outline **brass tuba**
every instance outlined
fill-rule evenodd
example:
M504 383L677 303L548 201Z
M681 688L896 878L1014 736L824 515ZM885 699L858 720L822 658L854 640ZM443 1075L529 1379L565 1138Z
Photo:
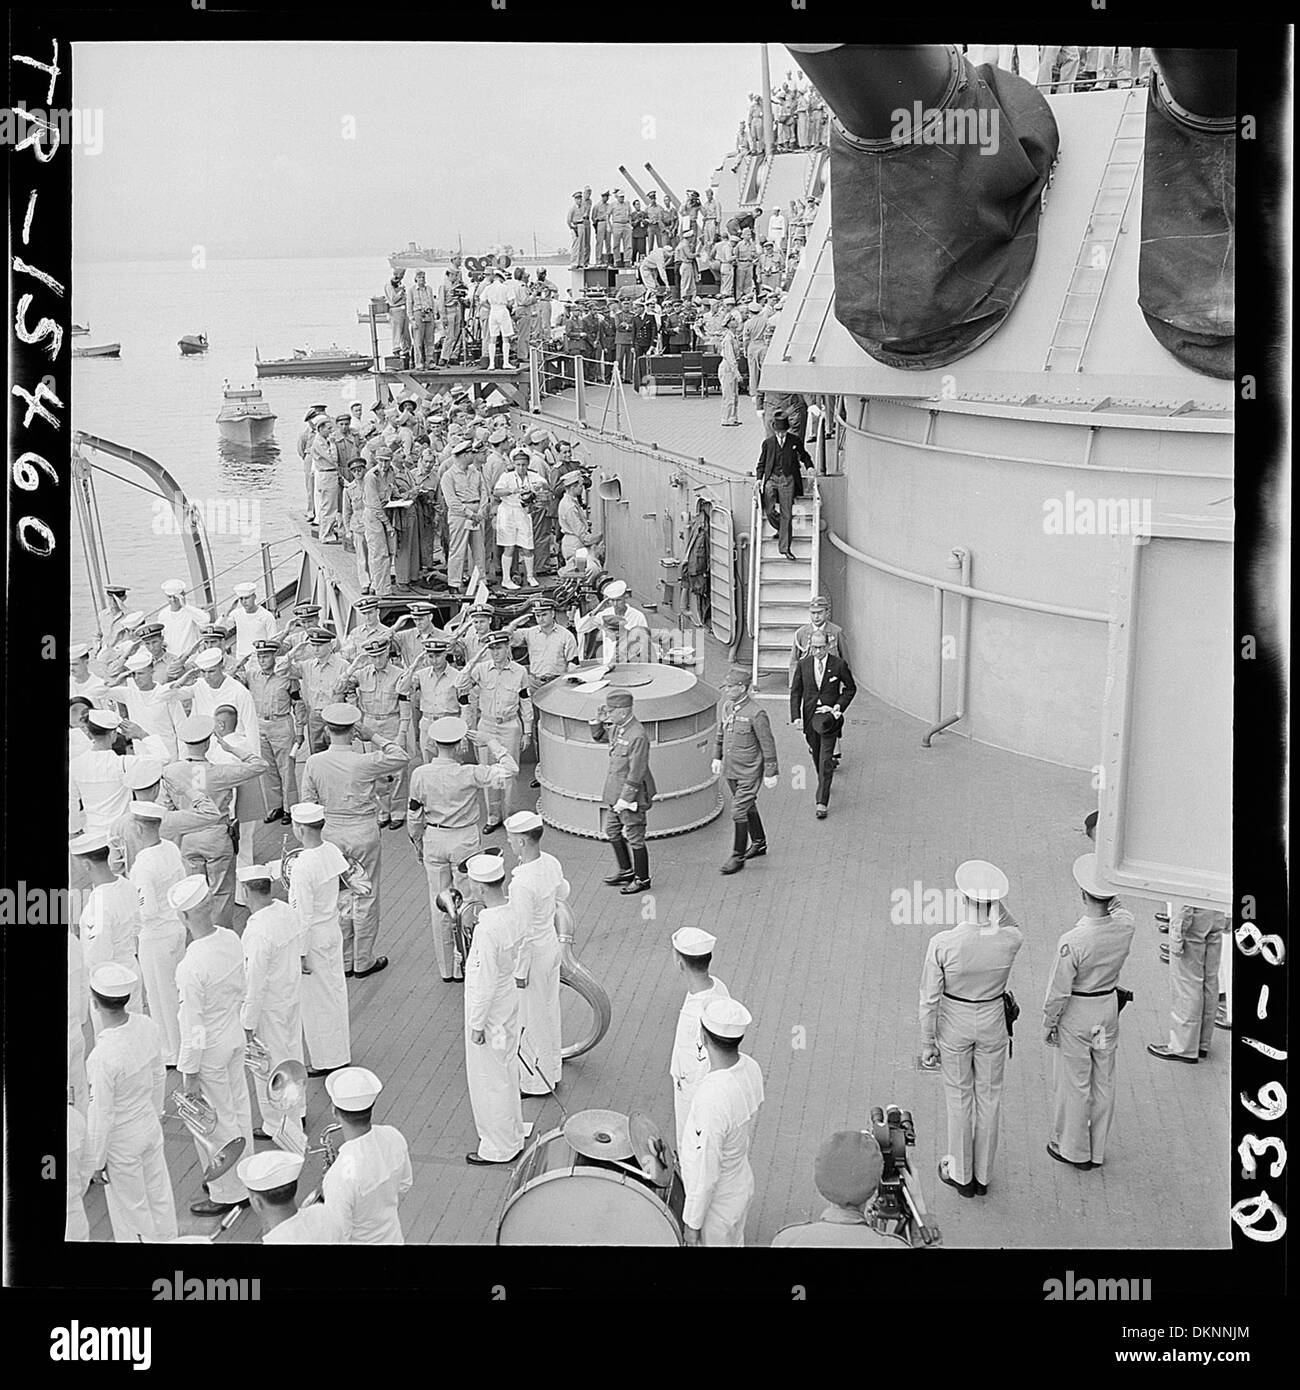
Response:
M180 1119L194 1139L204 1157L205 1163L203 1178L204 1184L211 1184L229 1171L240 1158L247 1144L244 1136L237 1136L218 1149L211 1137L217 1127L217 1115L211 1104L203 1097L191 1098L178 1088L169 1093L175 1110L169 1114L164 1110L164 1118Z
M244 1064L259 1080L268 1081L273 1069L270 1052L255 1034L245 1047Z
M364 897L372 895L374 890L370 876L358 859L345 853L348 868L342 876L349 890L356 895ZM290 886L291 868L293 861L302 853L305 846L298 844L290 847L287 836L279 865L278 877L286 889Z
M305 1136L299 1137L301 1130L293 1128L290 1113L305 1099L307 1078L306 1067L297 1060L287 1059L272 1070L267 1080L267 1105L280 1113L282 1119L269 1136L278 1148L303 1156L307 1153Z
M341 1123L333 1122L322 1129L318 1139L318 1147L305 1150L304 1157L319 1154L323 1155L322 1178L337 1159L339 1150L337 1137L342 1131ZM323 1189L318 1186L300 1205L300 1210L323 1198Z
M564 1061L585 1054L602 1040L610 1026L612 1010L608 994L587 968L579 961L573 951L575 924L573 915L565 901L556 903L555 925L561 948L560 975L561 985L569 987L589 1004L592 1015L592 1023L586 1034L575 1043L562 1047L561 1056Z

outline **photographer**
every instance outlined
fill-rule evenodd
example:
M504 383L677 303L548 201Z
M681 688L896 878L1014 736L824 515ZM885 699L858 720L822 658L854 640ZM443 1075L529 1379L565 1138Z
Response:
M878 1206L884 1162L879 1142L867 1131L839 1131L825 1140L816 1157L815 1180L818 1191L830 1204L817 1220L788 1226L779 1231L772 1241L772 1247L827 1247L896 1248L939 1243L938 1229L919 1224L913 1212L924 1222L925 1208L919 1181L906 1163L897 1176L910 1199L906 1230L891 1231L897 1220L879 1215Z

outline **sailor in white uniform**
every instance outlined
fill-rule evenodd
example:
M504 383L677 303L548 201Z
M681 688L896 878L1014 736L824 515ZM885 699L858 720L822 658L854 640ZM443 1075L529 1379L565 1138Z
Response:
M247 891L250 913L242 935L246 982L241 1021L247 1043L256 1036L269 1053L272 1067L288 1060L303 1062L303 1034L300 1004L303 958L301 926L297 914L287 903L272 896L272 873L266 865L254 864L236 871ZM283 1126L283 1135L295 1151L305 1151L305 1094L286 1110L269 1099L266 1080L254 1073L254 1089L265 1137L274 1137Z
M165 1074L159 1029L147 1016L127 1012L127 1002L140 983L135 971L112 962L97 967L89 977L93 1008L102 1018L97 1041L87 1064L91 1095L87 1120L86 1158L91 1172L106 1171L105 1195L116 1242L167 1241L177 1237L177 1222L170 1176L166 1165L161 1119L164 1101Z
M192 939L176 975L180 1004L181 1049L177 1064L185 1094L206 1099L216 1112L216 1127L208 1138L215 1152L237 1137L245 1138L245 1153L253 1150L251 1107L244 1066L244 1034L239 1022L245 987L242 942L233 931L216 925L213 898L204 875L196 874L183 879L170 890L167 901L180 915ZM199 1216L222 1215L232 1206L247 1200L247 1191L233 1168L206 1187L208 1196L191 1204L190 1211ZM209 1155L195 1142L201 1165L207 1167Z
M465 1027L467 1076L472 1110L480 1141L477 1151L466 1155L466 1162L475 1165L510 1163L520 1154L524 1138L519 1083L518 1038L520 990L514 977L519 925L517 913L507 900L504 884L505 867L500 856L476 855L467 865L468 878L477 885L485 906L478 919L465 967Z
M560 992L561 950L555 922L557 903L567 901L571 890L557 857L539 849L544 830L541 816L534 811L519 811L505 820L510 847L519 861L509 877L509 902L519 918L520 933L515 968L516 984L521 984L520 1013L520 1091L526 1096L548 1095L559 1083L561 1071Z
M237 600L230 611L233 615L236 633L235 655L237 659L251 658L257 641L277 637L276 619L273 614L257 601L257 586L251 582L243 582L232 586ZM322 526L321 537L326 535ZM251 727L256 727L255 719Z
M185 583L178 579L167 579L160 587L168 599L168 604L156 613L154 620L162 625L166 651L171 657L179 658L188 654L200 642L202 630L211 620L204 609L183 602L187 589Z
M727 986L709 973L716 937L696 927L684 927L675 932L671 939L677 968L687 979L687 993L679 1014L670 1063L678 1150L682 1148L687 1117L695 1092L709 1070L708 1054L701 1037L700 1022L703 1009L713 1000L730 998Z
M708 1055L709 1071L698 1086L686 1119L686 1135L680 1155L685 1201L682 1218L686 1246L743 1246L745 1217L756 1185L748 1158L754 1118L765 1096L760 1068L753 1058L738 1049L752 1017L742 1004L732 999L717 999L706 1006L701 1015L701 1035Z
M347 1067L330 1074L325 1085L343 1132L337 1158L324 1175L321 1191L330 1214L338 1220L344 1242L362 1244L405 1244L398 1212L400 1198L412 1187L413 1175L407 1143L396 1127L372 1124L373 1107L383 1084L373 1072L361 1067Z
M137 1013L143 1011L143 996L139 987L137 954L140 920L138 899L131 883L114 872L110 862L109 836L103 831L89 831L69 842L70 852L83 862L93 885L79 917L79 932L85 969L91 973L100 965L113 962L131 971L137 980L129 1004L130 1012ZM96 1037L102 1026L102 1015L91 1012Z
M300 995L302 1024L311 1073L317 1075L349 1065L351 1057L347 988L343 960L343 941L339 910L340 879L349 872L348 861L338 846L324 839L325 809L317 803L303 802L291 807L292 830L304 849L293 859L289 880L289 903L297 916L304 964Z
M69 927L67 937L68 991L67 999L68 1015L68 1085L69 1103L84 1117L87 1107L87 1085L85 1061L84 1027L88 1019L90 1006L88 979L82 947L75 933Z
M238 1175L249 1192L251 1207L262 1223L262 1244L301 1244L340 1243L343 1237L340 1223L324 1202L318 1201L298 1208L296 1202L298 1180L305 1161L302 1156L277 1149L244 1157L238 1164Z
M67 1137L65 1241L77 1241L84 1242L89 1240L89 1226L84 1204L84 1196L93 1173L88 1164L86 1148L87 1126L83 1114L70 1102L67 1108Z
M163 1060L167 1067L176 1067L180 1047L179 1004L175 975L186 951L185 928L167 896L171 888L188 875L179 846L161 836L163 819L168 813L158 802L132 801L130 810L134 821L133 837L139 837L128 876L137 896L139 912L138 962L149 1014L159 1028L163 1042Z

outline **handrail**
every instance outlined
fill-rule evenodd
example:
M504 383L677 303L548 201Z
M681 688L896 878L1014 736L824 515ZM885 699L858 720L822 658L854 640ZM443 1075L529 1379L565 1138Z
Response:
M760 634L761 630L760 599L760 572L762 544L761 531L762 522L760 497L756 489L752 495L751 506L750 607L751 639L751 684L756 687L759 677Z

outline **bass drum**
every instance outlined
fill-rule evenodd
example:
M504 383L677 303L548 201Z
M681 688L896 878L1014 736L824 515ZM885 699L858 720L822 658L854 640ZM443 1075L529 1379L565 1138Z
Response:
M667 1188L656 1188L644 1177L635 1176L635 1162L622 1165L585 1157L572 1148L561 1129L555 1129L534 1142L517 1165L498 1224L497 1245L681 1246L682 1238L681 1216L684 1208L684 1189L674 1160Z

